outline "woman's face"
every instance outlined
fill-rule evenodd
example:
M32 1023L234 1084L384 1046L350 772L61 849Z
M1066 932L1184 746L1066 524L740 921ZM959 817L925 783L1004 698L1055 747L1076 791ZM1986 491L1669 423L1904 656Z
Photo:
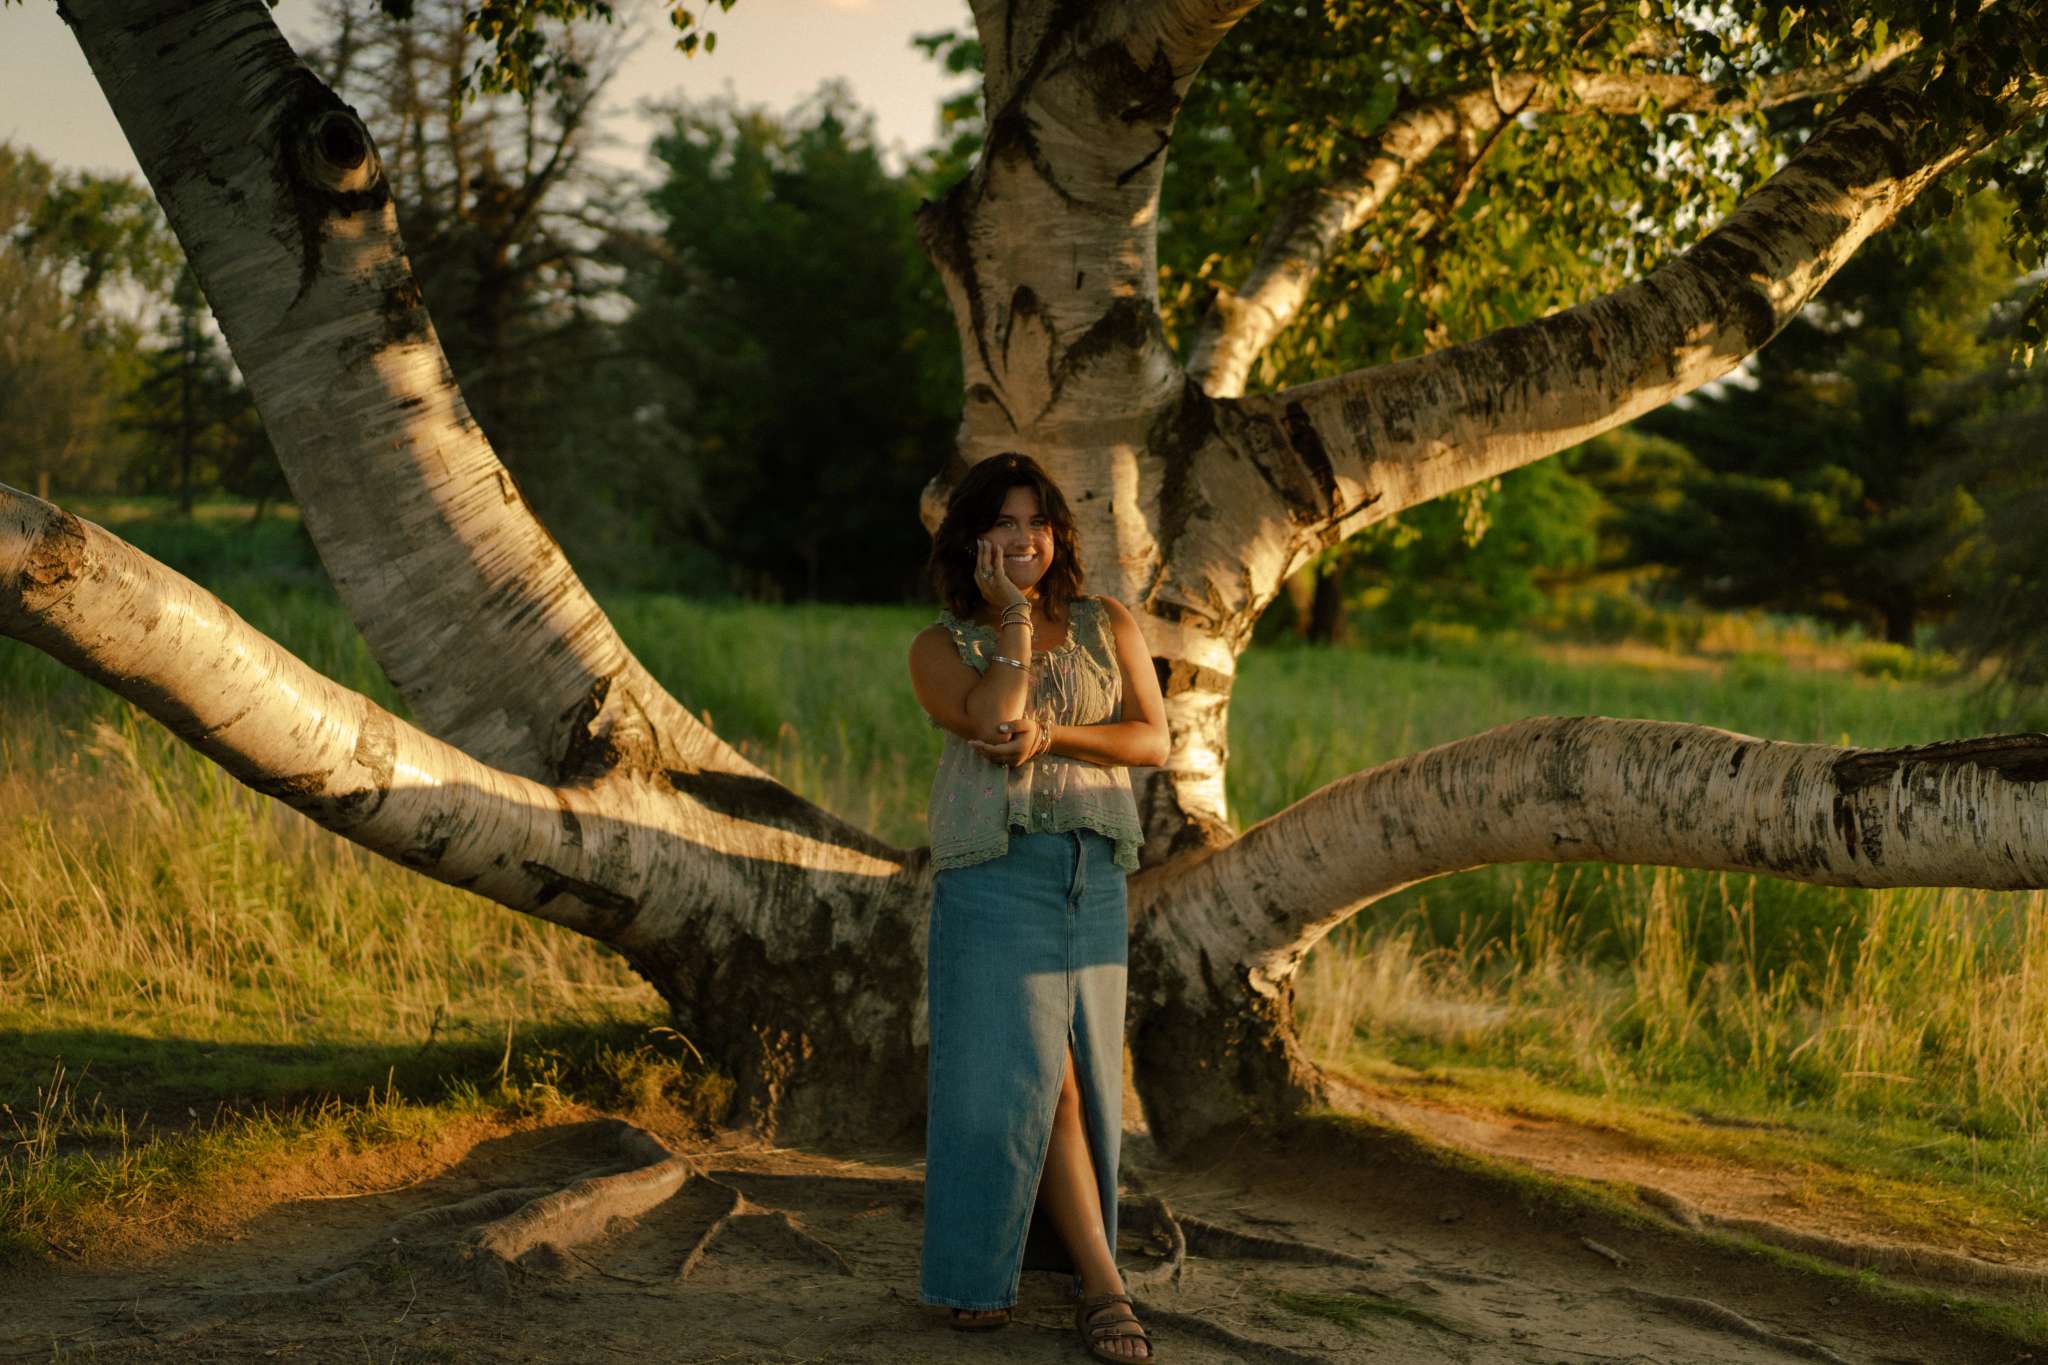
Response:
M982 533L982 538L992 543L1005 572L1018 587L1028 592L1038 583L1050 566L1054 549L1052 525L1042 510L1036 490L1025 485L1009 488L993 526Z

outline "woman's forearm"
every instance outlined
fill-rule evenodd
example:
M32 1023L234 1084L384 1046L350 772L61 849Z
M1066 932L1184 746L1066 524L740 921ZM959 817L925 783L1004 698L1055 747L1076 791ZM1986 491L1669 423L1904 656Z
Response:
M999 628L994 654L1002 659L1016 660L1015 664L992 659L980 679L968 692L963 701L963 708L988 740L998 738L993 728L1000 722L1016 720L1023 715L1029 688L1029 670L1032 654L1032 632L1029 625L1013 624Z
M1136 720L1087 725L1053 725L1050 753L1108 766L1151 767L1164 762L1167 749L1166 737L1160 727Z

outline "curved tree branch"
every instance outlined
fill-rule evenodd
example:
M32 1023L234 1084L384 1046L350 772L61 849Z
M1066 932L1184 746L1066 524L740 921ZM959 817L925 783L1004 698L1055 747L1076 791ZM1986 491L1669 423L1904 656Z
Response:
M1437 496L1558 452L1728 373L1797 314L1856 249L1936 179L1994 140L1981 125L1942 128L1910 78L1894 74L1856 93L1793 158L1701 241L1641 280L1575 308L1431 354L1269 394L1218 403L1323 472L1337 505L1360 510L1329 529L1325 543ZM2038 79L2003 98L2014 122L2048 108L2048 84Z
M2008 889L2048 887L2048 734L1998 736L1903 749L1871 750L1761 740L1713 728L1659 721L1544 717L1517 722L1340 779L1265 820L1204 860L1149 870L1133 882L1134 913L1162 967L1197 981L1220 970L1245 976L1263 996L1279 992L1309 947L1358 909L1416 881L1478 866L1514 861L1641 863L1760 873L1800 882L1857 887L1962 886Z
M500 463L458 392L403 251L380 161L363 124L293 53L261 0L73 0L63 10L199 277L258 407L330 575L376 658L428 730L483 761L543 782L615 766L705 768L764 778L674 702L630 654Z
M1559 83L1527 72L1507 73L1486 85L1427 100L1397 111L1377 133L1373 153L1345 175L1297 195L1282 208L1251 271L1235 290L1220 289L1190 348L1189 370L1205 392L1221 398L1241 395L1258 356L1297 316L1318 274L1345 239L1373 218L1405 177L1448 142L1489 138L1518 116L1584 112L1631 116L1653 103L1662 114L1712 112L1732 116L1864 86L1911 48L1896 43L1863 63L1797 70L1766 79L1755 96L1680 73L1575 72Z
M0 633L31 644L138 705L249 787L284 802L324 827L414 871L633 952L656 944L667 951L690 920L716 916L725 935L738 928L757 934L771 952L808 953L809 902L876 905L920 886L924 857L873 840L780 788L754 790L674 772L665 783L620 773L592 785L549 786L487 766L318 673L248 625L216 598L102 529L26 494L0 486ZM873 928L873 912L833 925L835 935L858 939ZM774 897L794 876L803 879L810 896Z
M1142 34L1150 36L1185 81L1190 79L1231 29L1257 7L1261 0L1151 0L1140 9L1136 28Z

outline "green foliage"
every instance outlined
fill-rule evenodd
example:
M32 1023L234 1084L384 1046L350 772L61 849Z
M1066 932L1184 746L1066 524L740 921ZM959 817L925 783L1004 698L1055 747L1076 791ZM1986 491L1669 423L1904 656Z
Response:
M641 248L635 187L590 163L603 93L627 55L626 37L576 6L520 8L557 69L525 94L481 93L453 104L442 98L493 48L480 41L480 25L511 21L500 9L487 14L459 0L415 0L403 21L354 14L354 0L332 0L326 14L330 39L308 56L362 115L376 140L413 269L466 403L533 507L588 580L620 586L705 582L693 541L679 541L660 525L661 509L695 507L700 497L688 432L689 395L666 356L637 350L617 323L628 307L617 286L627 256Z
M131 286L145 297L165 280L176 250L147 192L130 180L59 171L31 152L0 142L0 314L7 322L0 340L0 481L33 489L47 482L55 488L106 487L120 476L133 444L119 424L118 395L136 380L143 327L139 321L107 304L108 286Z
M173 1199L213 1177L330 1141L365 1142L465 1113L521 1114L570 1101L715 1117L729 1091L680 1038L648 1030L660 1006L615 953L365 855L245 788L83 679L22 645L0 642L0 974L11 986L0 1006L0 1163L0 1226L63 1235L91 1207ZM1343 998L1326 970L1342 948L1374 968L1360 1021L1395 1054L1501 1065L1591 1088L1657 1083L1716 1098L1754 1089L1813 1115L1929 1117L1991 1141L2042 1122L2041 969L2022 979L2019 954L2048 952L2048 919L2036 898L1925 892L1863 893L1730 875L1501 868L1433 881L1372 908L1385 940L1353 939L1312 955L1301 995L1312 1042ZM1780 666L1662 671L1614 665L1563 665L1495 644L1460 661L1293 648L1250 650L1232 709L1231 798L1242 823L1265 817L1333 778L1531 713L1669 715L1796 740L1898 745L1984 728L1977 698L1958 690ZM940 739L907 695L903 647L930 611L901 607L770 607L631 594L606 601L629 644L664 684L795 791L903 846L922 842L924 797ZM331 676L397 706L329 587L225 575L222 593L250 621ZM113 505L86 510L157 552L224 572L244 551L240 515L144 521ZM137 1133L121 1146L121 1114L185 1115L200 1122L185 1136ZM209 1119L224 1098L257 1110L254 1128ZM1940 1158L1966 1173L1972 1155L1951 1144ZM53 1085L49 1059L62 1055L73 1080ZM1913 1086L1848 1071L1927 1076Z
M628 283L638 306L628 330L637 349L662 356L692 381L692 428L704 479L699 507L666 509L665 535L702 538L735 568L736 586L767 596L878 600L918 596L928 539L916 516L919 491L949 452L961 389L957 340L943 293L916 244L911 216L920 197L918 180L886 168L868 119L841 86L829 85L786 118L721 102L674 108L654 150L667 172L649 200L663 223L664 247Z
M449 98L451 112L459 112L465 103L480 95L511 94L527 98L537 92L556 92L590 74L581 56L560 43L563 30L578 23L615 23L617 6L607 0L464 0L464 29L480 40L476 54L455 72ZM665 0L662 6L676 35L675 48L686 56L715 50L717 35L702 22L709 10L729 11L737 0ZM420 0L377 0L377 9L386 19L405 24L415 19Z
M2037 363L2030 369L2011 368L1985 377L1982 407L1959 433L1958 447L1941 475L1968 487L1984 510L1955 615L1944 632L1947 642L1977 663L1990 664L2006 724L2048 729L2048 568L2048 540L2040 531L2048 521L2048 472L2042 468L2042 451L2048 448L2048 367Z
M264 503L289 492L250 395L234 369L218 334L209 328L205 302L195 274L186 267L175 276L163 340L140 351L138 373L124 405L122 425L142 438L123 482L143 492L177 494L182 510L189 515L198 490L211 487L258 500L259 517Z
M1985 513L1975 488L1953 470L1967 427L1986 401L1985 374L2001 367L2005 344L1988 334L1993 305L2013 288L2010 262L1998 245L2007 205L1988 192L1919 234L1894 231L1874 241L1843 267L1816 302L1755 358L1747 375L1647 417L1641 424L1678 442L1695 457L1691 468L1664 467L1676 479L1664 488L1636 488L1621 498L1624 526L1639 560L1671 566L1698 597L1717 605L1759 605L1860 622L1897 644L1911 644L1921 621L1944 612L1968 582L1972 545Z
M1503 72L1531 72L1561 93L1570 73L1688 73L1724 89L1732 105L1773 74L1860 60L1915 29L1945 47L1930 60L1935 100L1949 116L1989 118L1984 90L2000 88L2027 51L2039 55L2038 5L1964 16L1941 5L1799 6L1757 2L1701 10L1669 3L1622 6L1527 0L1415 7L1378 0L1331 0L1316 6L1261 6L1222 44L1189 95L1168 172L1161 251L1170 324L1184 331L1216 286L1242 278L1282 203L1369 159L1388 116L1449 92L1488 89ZM1268 386L1297 382L1524 320L1634 279L1689 242L1780 163L1839 98L1826 98L1768 112L1666 116L1647 98L1636 117L1571 111L1510 124L1497 141L1454 150L1410 171L1391 201L1326 264L1302 317L1271 351L1257 381ZM1973 175L2027 188L2005 238L2023 268L2042 265L2039 124L2014 133Z

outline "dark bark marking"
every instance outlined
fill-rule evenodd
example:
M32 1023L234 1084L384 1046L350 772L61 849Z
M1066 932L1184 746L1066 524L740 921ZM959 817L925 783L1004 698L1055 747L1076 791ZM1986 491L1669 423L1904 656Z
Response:
M1731 757L1728 769L1727 775L1731 780L1738 775L1749 753L1750 745L1739 745Z
M579 851L585 848L582 825L580 819L559 792L555 793L558 806L558 825L561 831L565 847Z
M1837 792L1845 796L1886 781L1907 764L1938 765L1972 765L1989 771L2010 782L2030 784L2048 780L2048 734L2019 733L1852 754L1837 760L1832 769Z
M412 847L397 854L397 860L406 866L419 870L430 871L438 866L454 838L461 821L459 816L445 811L426 816L417 832Z
M992 405L1001 413L1006 424L1013 433L1017 430L1016 420L993 387L986 383L978 382L968 387L965 397L971 402L980 402Z
M1227 444L1232 453L1249 462L1274 494L1283 513L1298 526L1321 524L1333 512L1335 489L1334 474L1325 448L1300 404L1290 404L1281 416L1273 416L1270 409L1254 403L1232 408L1243 419L1231 424ZM1306 455L1296 442L1306 443L1312 453Z
M1019 285L1013 292L1001 324L998 340L1006 370L1009 364L1009 350L1016 327L1020 320L1035 320L1050 338L1050 329L1035 291L1028 285ZM1047 379L1052 377L1052 363L1048 356Z
M317 804L317 800L326 788L326 774L318 772L305 772L296 774L255 776L247 784L260 794L279 800L297 809L304 810Z
M952 273L967 301L970 333L985 370L995 370L986 339L986 300L975 269L966 226L966 202L974 176L962 178L937 201L923 201L914 216L917 234L928 255L941 270Z
M282 202L294 210L300 234L300 280L293 301L294 306L306 296L319 274L321 250L332 220L381 209L390 203L390 190L380 168L366 189L341 192L319 183L304 169L304 153L333 121L327 116L339 116L361 127L356 113L316 76L293 58L291 67L280 74L265 99L280 104L276 118L277 142L272 175ZM367 155L371 146L363 130Z
M1172 560L1175 546L1191 522L1207 516L1213 509L1194 474L1198 457L1217 437L1217 404L1190 378L1185 381L1181 396L1161 413L1147 433L1147 450L1160 461L1162 469L1158 537L1164 563Z
M43 529L37 536L24 563L18 583L21 608L31 616L39 614L62 600L87 573L89 558L84 524L72 513L53 507Z
M1233 679L1222 672L1184 660L1174 660L1156 655L1152 660L1163 696L1175 696L1191 689L1228 696L1232 690Z
M561 783L595 780L614 770L621 760L623 754L607 733L601 735L595 728L595 721L602 711L612 686L611 677L600 677L592 682L585 694L565 715L566 731L562 753L555 765L556 780Z
M1762 282L1772 275L1767 264L1756 252L1720 231L1696 245L1683 259L1705 276L1716 293L1723 299L1748 351L1754 351L1768 342L1781 326L1781 319L1763 291Z
M574 876L534 860L524 860L520 867L540 883L534 902L536 908L545 906L563 894L571 895L602 915L596 924L582 931L602 939L618 932L630 924L637 915L640 903L635 898Z
M1067 382L1093 362L1108 356L1138 353L1150 346L1165 347L1163 327L1156 309L1150 300L1127 295L1116 300L1062 355L1050 374L1052 388L1048 406L1057 401Z
M1858 857L1858 837L1857 816L1853 805L1846 795L1839 793L1832 800L1832 822L1837 835L1841 838L1851 862Z
M1081 57L1075 68L1081 85L1094 100L1096 117L1105 122L1114 119L1130 126L1141 123L1170 124L1181 106L1176 75L1163 43L1157 43L1150 61L1141 65L1121 41L1112 40L1093 47Z
M396 721L388 714L366 701L352 760L370 776L367 785L336 797L328 806L333 818L329 827L345 822L352 824L373 816L389 797L395 770L397 739Z
M1308 474L1321 494L1325 509L1334 509L1337 504L1338 490L1333 465L1322 439L1300 402L1288 403L1284 413L1284 423L1290 444L1300 457Z
M409 271L385 288L379 308L385 342L392 345L424 341L430 333L430 319L424 303L422 290L415 277ZM416 398L409 401L416 403L423 401Z
M1170 143L1170 134L1161 130L1155 147L1136 162L1117 174L1113 183L1121 189L1165 153Z
M1091 208L1061 183L1038 141L1034 123L1015 104L991 122L984 155L991 165L1015 159L1028 164L1064 204L1071 208L1086 209Z
M1584 802L1584 779L1585 747L1579 740L1590 722L1583 718L1572 718L1564 721L1545 749L1539 765L1539 799L1560 804L1578 805Z

